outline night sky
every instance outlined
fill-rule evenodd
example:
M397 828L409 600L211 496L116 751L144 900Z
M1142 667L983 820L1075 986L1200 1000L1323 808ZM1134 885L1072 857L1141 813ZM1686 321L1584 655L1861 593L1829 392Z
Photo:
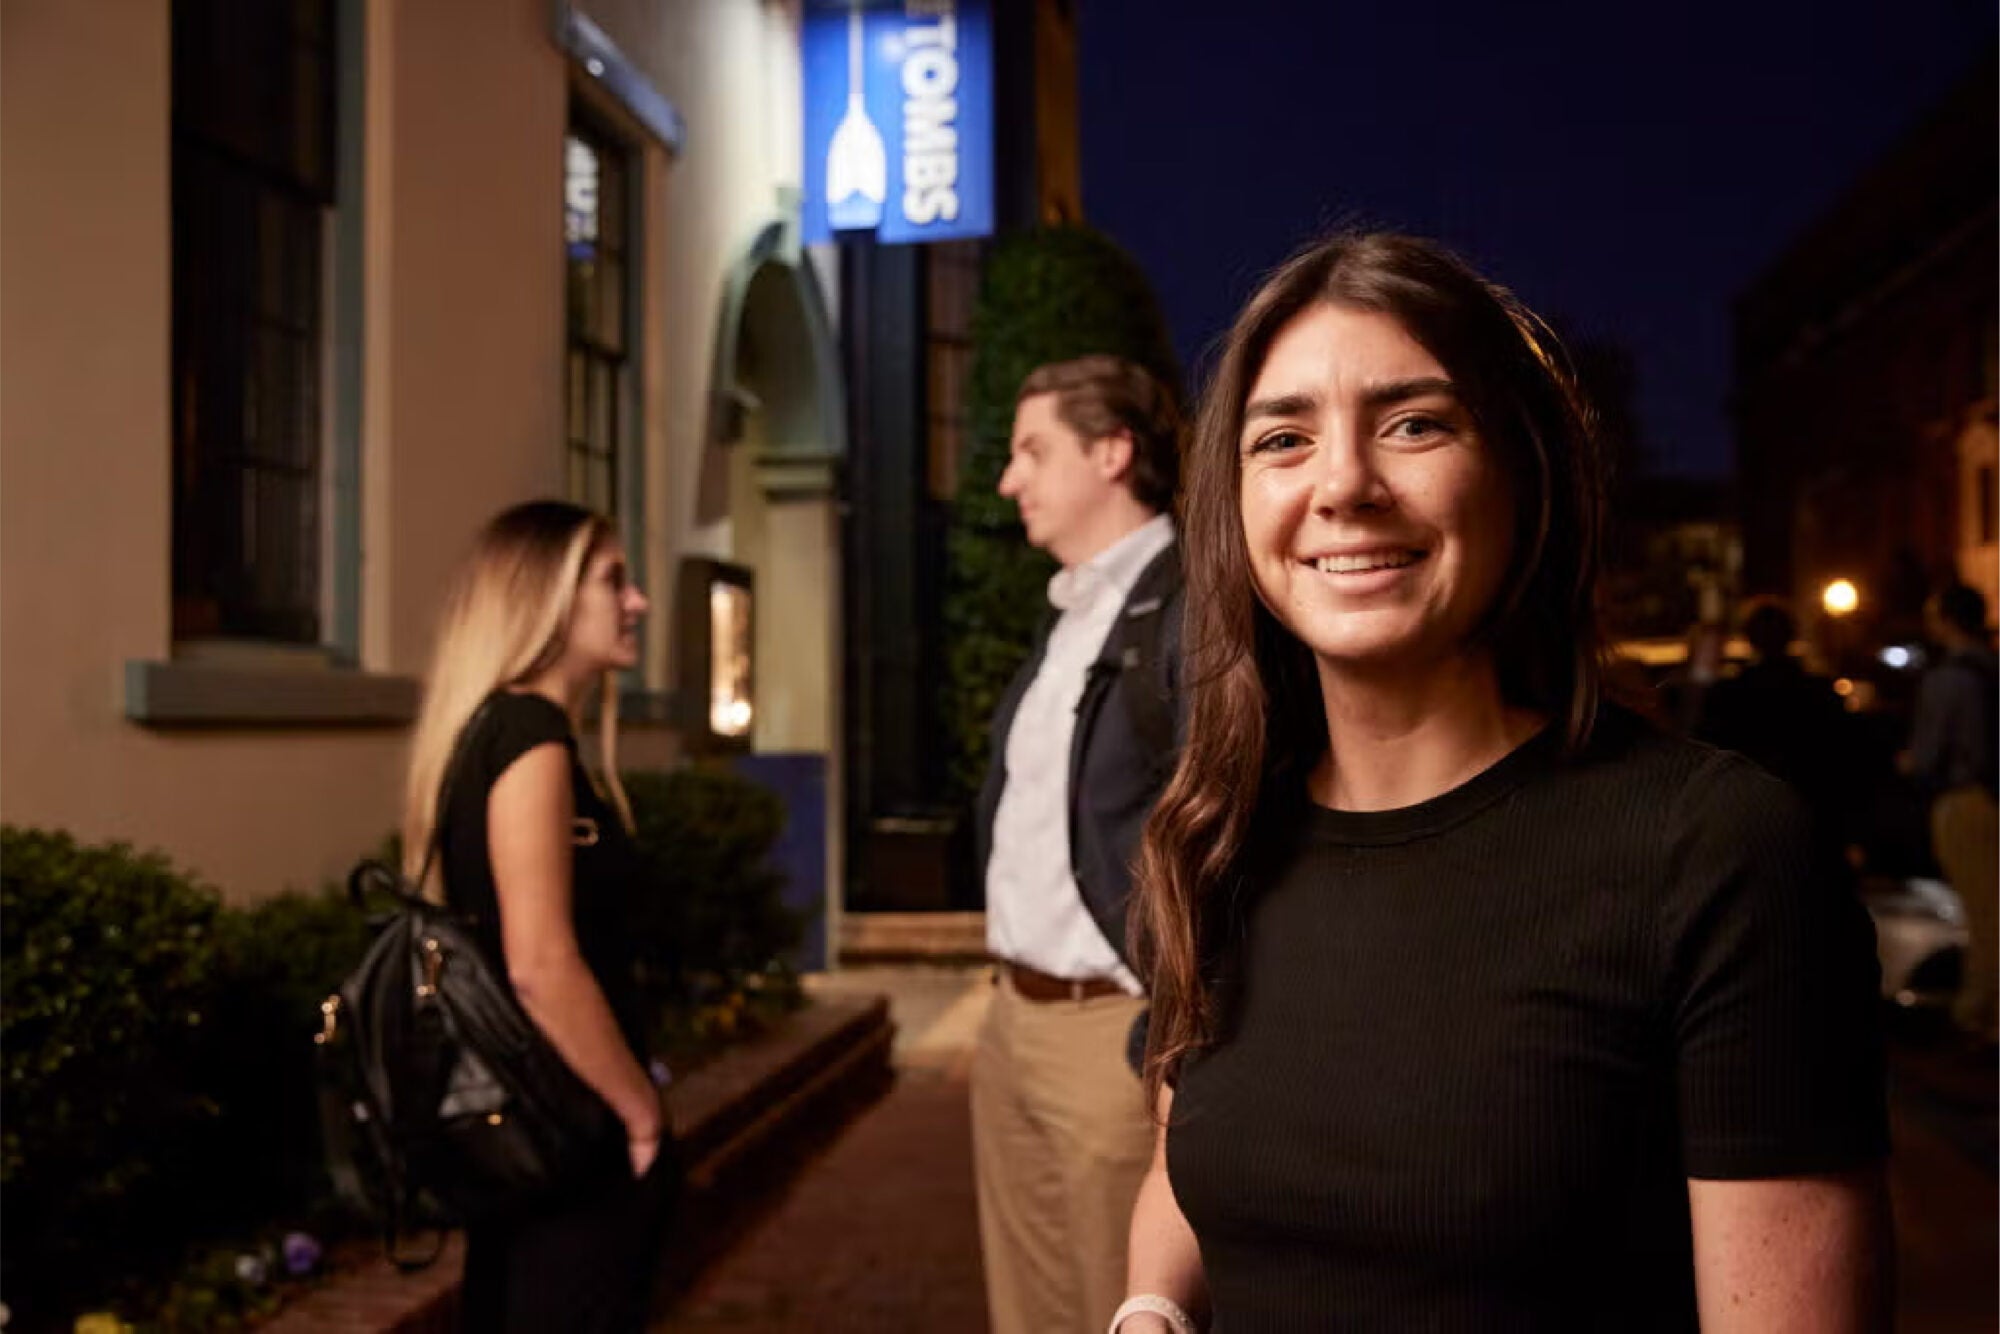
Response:
M1319 231L1348 222L1412 231L1446 241L1549 318L1625 346L1636 362L1641 431L1660 471L1713 475L1729 470L1730 300L1994 46L1996 13L1990 0L1769 0L1520 4L1497 0L1351 4L1262 0L1079 0L1081 125L1086 216L1134 254L1153 278L1189 368L1228 324L1260 274Z

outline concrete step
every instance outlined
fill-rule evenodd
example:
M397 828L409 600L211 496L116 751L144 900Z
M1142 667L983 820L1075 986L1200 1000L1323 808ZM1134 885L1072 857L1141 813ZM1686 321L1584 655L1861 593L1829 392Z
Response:
M843 964L917 961L946 962L976 962L986 957L984 912L847 912L841 918L840 960Z

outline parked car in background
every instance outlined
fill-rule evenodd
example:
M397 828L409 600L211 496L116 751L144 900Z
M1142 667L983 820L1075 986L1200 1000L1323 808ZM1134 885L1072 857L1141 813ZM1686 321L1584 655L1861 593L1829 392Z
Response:
M1962 903L1945 881L1925 876L1866 876L1860 884L1862 898L1875 924L1884 998L1907 1010L1930 1010L1948 1007L1959 985L1968 936Z

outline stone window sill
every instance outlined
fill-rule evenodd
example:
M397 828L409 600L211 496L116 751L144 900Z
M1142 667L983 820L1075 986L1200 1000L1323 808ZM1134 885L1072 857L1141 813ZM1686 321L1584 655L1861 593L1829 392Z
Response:
M128 720L150 727L251 726L405 726L416 716L421 686L415 678L327 666L268 666L206 662L130 660L124 664L124 712Z

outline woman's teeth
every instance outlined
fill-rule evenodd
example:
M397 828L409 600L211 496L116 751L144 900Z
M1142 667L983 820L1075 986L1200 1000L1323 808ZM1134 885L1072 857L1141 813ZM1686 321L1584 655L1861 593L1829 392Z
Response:
M1311 563L1321 572L1330 574L1355 573L1391 568L1400 568L1416 563L1424 553L1416 551L1403 551L1350 555L1338 555L1318 558Z

